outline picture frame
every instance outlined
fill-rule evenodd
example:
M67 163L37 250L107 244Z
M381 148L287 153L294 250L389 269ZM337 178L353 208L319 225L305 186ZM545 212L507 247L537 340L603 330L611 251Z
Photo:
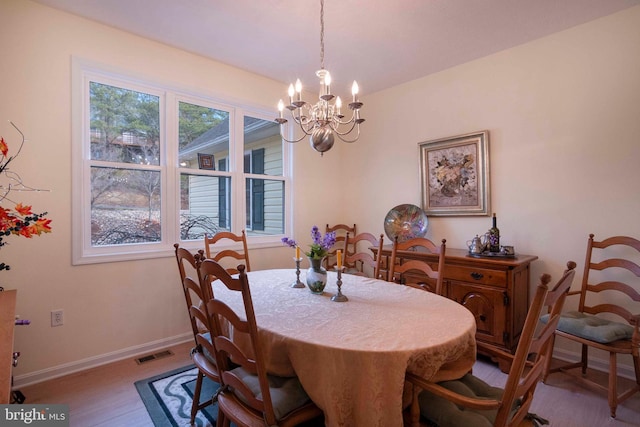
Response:
M490 216L489 135L489 131L485 130L467 134L427 141L419 143L422 204L422 208L427 215L436 216Z
M210 170L215 170L214 155L212 154L208 154L198 153L198 163L199 169Z

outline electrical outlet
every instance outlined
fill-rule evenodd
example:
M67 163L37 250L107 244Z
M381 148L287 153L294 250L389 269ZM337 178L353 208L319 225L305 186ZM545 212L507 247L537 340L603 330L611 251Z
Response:
M63 310L62 309L58 310L51 311L51 325L52 327L59 326L63 325L63 321L64 319L63 314Z

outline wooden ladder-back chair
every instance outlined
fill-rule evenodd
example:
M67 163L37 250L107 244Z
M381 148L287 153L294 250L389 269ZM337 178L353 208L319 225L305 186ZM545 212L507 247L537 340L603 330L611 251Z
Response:
M435 293L439 295L443 294L443 288L446 244L446 239L442 239L440 247L437 247L431 240L424 238L414 238L401 242L396 238L393 244L391 258L389 262L389 274L388 281L392 281ZM403 255L399 256L397 251L412 251L410 250L438 254L438 261L437 270L434 270L432 265L425 261L416 259L410 259ZM397 260L403 258L402 264Z
M555 372L564 372L589 385L607 391L611 417L615 419L617 406L629 397L640 390L640 265L640 240L625 236L617 236L598 241L594 241L594 234L589 234L585 264L581 289L568 295L579 295L578 310L563 313L555 335L581 344L581 360L575 363L565 363L552 369L548 366L544 378L545 383L549 374ZM609 364L608 385L604 386L595 381L592 376L587 375L589 358L588 351L590 347L609 353ZM627 354L632 356L636 384L626 390L618 393L617 374L617 358L618 354ZM579 373L573 370L577 368L581 368Z
M267 374L252 301L248 279L243 264L236 267L239 272L238 278L232 278L223 267L213 260L205 260L201 267L212 273L230 291L237 292L242 296L243 310L236 311L223 301L214 296L206 305L213 331L213 341L221 377L222 387L218 395L218 426L229 427L231 422L241 427L292 426L322 416L322 411L311 401L297 378L285 378L272 376ZM251 348L240 348L229 336L248 335L248 343Z
M528 412L531 405L536 387L543 375L553 336L567 294L575 275L575 262L569 261L565 272L555 286L549 292L548 287L551 277L547 274L543 274L528 312L516 351L514 355L495 348L486 348L493 352L495 356L504 357L512 361L504 389L493 387L469 373L458 380L433 383L411 373L407 373L407 380L421 391L415 400L416 389L411 405L412 426L419 426L420 414L433 425L444 427L461 425L479 427L497 427L531 425L531 419L538 417ZM546 324L540 322L539 319L546 306L549 314Z
M211 340L210 320L207 314L206 304L202 305L192 305L190 308L190 316L200 324L207 326L201 327L196 335L196 347L192 348L191 355L192 360L198 371L194 392L191 413L191 424L194 423L197 412L209 405L214 404L217 400L217 393L201 403L200 398L204 377L206 377L219 384L220 380L219 372L215 358L215 352ZM196 287L200 288L201 284L196 282L188 276L185 280L185 286L192 288Z
M345 246L346 234L350 232L352 236L356 234L356 224L353 224L353 226L349 226L345 224L339 224L332 226L326 223L325 233L330 232L336 232L336 242L334 246L329 250L328 255L326 259L326 268L332 270L337 263L337 259L336 254L337 250L342 250L343 256L345 256L350 250Z
M380 266L381 254L385 236L381 233L378 239L372 233L362 233L355 235L351 235L348 231L345 240L345 248L352 247L353 251L345 250L344 263L346 274L351 274L376 278L380 279ZM371 248L376 248L377 252L372 251Z
M191 423L193 424L198 411L216 402L215 396L201 402L200 397L203 379L205 375L215 382L220 383L217 367L215 361L215 354L211 343L209 321L206 311L206 305L205 301L211 293L204 291L199 280L201 263L204 258L203 251L195 255L184 248L180 248L178 244L174 244L183 289L194 336L195 346L191 352L191 357L198 370L191 411ZM195 278L189 277L185 263L191 266L190 272Z
M246 265L246 271L251 271L250 267L248 247L247 243L245 230L242 230L240 235L225 231L217 233L211 237L205 234L204 240L206 259L212 259L220 264L223 259L225 260L222 265L228 265L226 270L232 274L237 274L238 272L234 267L240 263ZM212 256L211 246L221 245L229 241L234 242L241 242L242 246L242 250L223 249L216 252ZM232 260L225 259L226 258L232 258ZM232 265L227 263L232 262Z

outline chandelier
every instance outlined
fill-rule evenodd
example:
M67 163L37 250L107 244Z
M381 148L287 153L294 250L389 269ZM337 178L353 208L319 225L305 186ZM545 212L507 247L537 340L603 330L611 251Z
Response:
M306 136L310 136L310 144L312 148L322 154L332 148L336 136L342 141L350 143L354 142L360 137L360 124L366 120L360 117L360 109L364 104L358 100L359 85L354 81L352 87L352 101L347 106L352 112L351 118L346 119L342 112L342 99L331 94L331 75L324 67L324 0L320 0L320 49L321 69L315 73L320 80L319 100L314 104L302 100L302 85L300 79L297 79L295 84L290 84L288 90L289 105L285 106L282 99L278 102L279 117L274 120L280 125L280 132L283 139L290 143L297 143ZM303 134L299 139L289 140L284 135L284 125L289 121L284 116L285 107L289 111L292 119L298 126ZM349 136L355 130L355 135Z

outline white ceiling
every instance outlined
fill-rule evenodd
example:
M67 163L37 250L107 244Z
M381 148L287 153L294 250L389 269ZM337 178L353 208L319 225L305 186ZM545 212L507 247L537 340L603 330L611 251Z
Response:
M325 66L332 74L333 86L349 90L352 80L357 79L363 95L374 92L467 62L640 4L640 0L325 0ZM315 71L320 68L320 0L33 0L40 3L97 21L287 83L298 77L307 85L317 86Z

